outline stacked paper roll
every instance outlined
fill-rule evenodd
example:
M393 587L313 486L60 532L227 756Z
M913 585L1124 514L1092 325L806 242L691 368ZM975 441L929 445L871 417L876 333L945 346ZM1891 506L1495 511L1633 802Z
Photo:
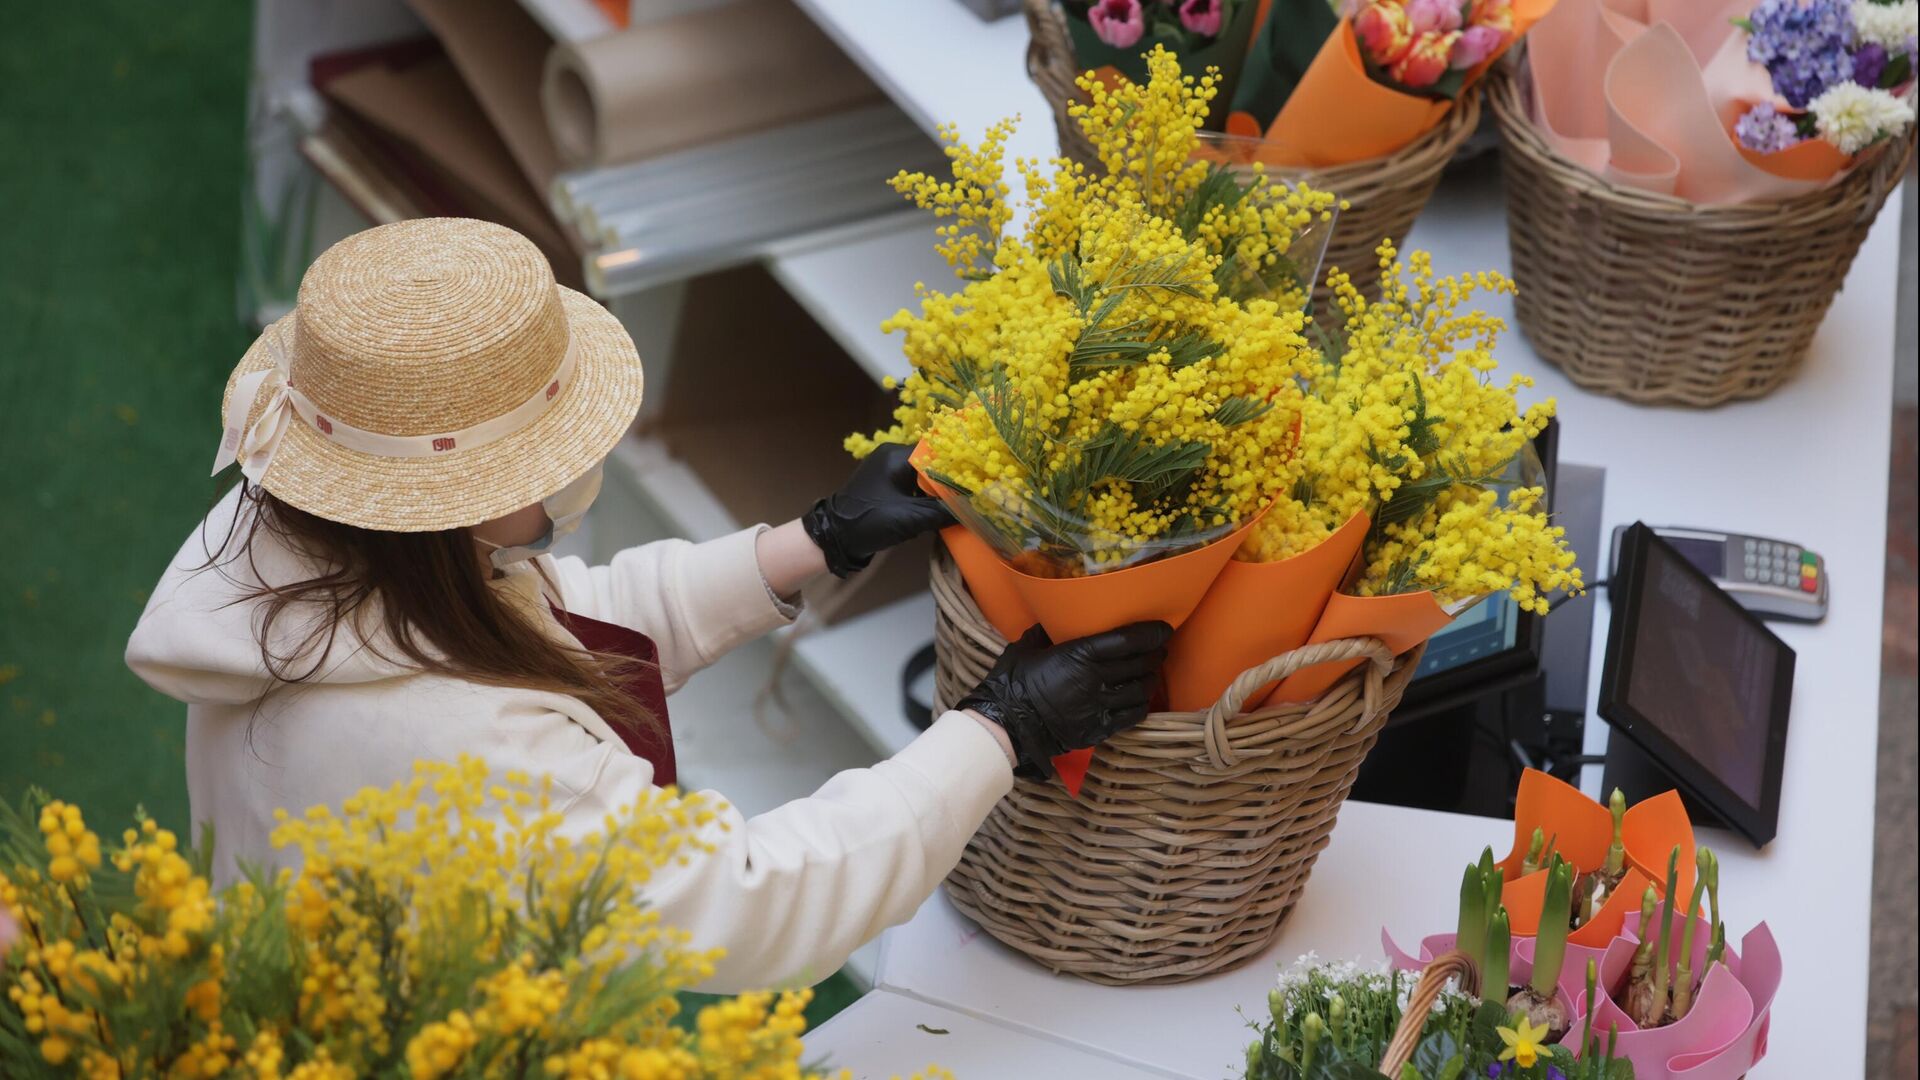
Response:
M632 161L883 100L881 93L790 0L739 0L717 9L648 23L584 42L556 45L546 58L541 103L564 167L580 168Z

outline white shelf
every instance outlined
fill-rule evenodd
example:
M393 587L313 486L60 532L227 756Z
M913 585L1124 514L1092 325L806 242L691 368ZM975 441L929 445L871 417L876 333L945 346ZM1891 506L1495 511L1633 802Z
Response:
M794 646L795 668L809 679L823 698L871 748L877 757L892 756L919 733L906 719L901 700L900 675L911 655L932 638L933 608L931 593L921 592L841 623L807 631ZM697 541L713 539L742 528L691 467L674 457L658 439L631 436L614 449L608 463L658 518L679 535ZM794 632L785 629L775 634L775 641Z
M902 750L920 733L905 717L900 677L911 655L933 639L934 603L930 592L920 592L842 623L803 636L794 647L797 667L808 674L822 695L845 716L879 756L890 756Z
M556 42L579 42L609 33L616 29L611 22L591 0L521 0L521 5Z
M851 226L817 232L782 243L769 253L764 262L774 277L834 340L877 382L889 376L903 380L909 371L898 334L883 334L879 325L902 308L917 310L916 282L947 291L958 284L943 258L935 252L934 222L929 214L911 209Z

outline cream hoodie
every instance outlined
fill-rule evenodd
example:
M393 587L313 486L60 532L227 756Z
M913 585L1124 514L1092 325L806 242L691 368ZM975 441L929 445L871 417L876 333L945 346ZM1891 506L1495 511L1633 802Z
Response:
M196 572L241 512L236 492L222 501L188 539L158 584L128 645L127 662L151 687L188 704L187 765L192 818L215 827L217 881L233 880L236 858L271 867L294 865L298 854L271 847L274 810L333 804L365 786L389 786L409 776L413 762L479 755L497 776L511 770L553 777L557 805L573 833L589 832L652 783L652 767L632 753L600 717L574 698L417 673L379 656L351 633L341 634L306 685L276 685L266 672L254 631L256 605L233 602L261 580L283 583L309 575L300 558L261 532L251 555ZM725 991L817 980L837 970L855 948L910 916L958 860L966 841L1012 784L1008 760L993 737L972 719L949 712L895 758L831 778L817 793L748 820L730 809L704 837L716 850L661 873L643 891L665 921L691 933L695 947L727 950L705 990ZM701 545L671 539L626 550L605 567L543 556L538 564L559 587L553 599L570 612L639 629L656 641L668 693L728 650L787 621L760 577L751 529ZM529 564L499 582L557 633L537 574ZM676 715L675 727L697 725L700 717Z

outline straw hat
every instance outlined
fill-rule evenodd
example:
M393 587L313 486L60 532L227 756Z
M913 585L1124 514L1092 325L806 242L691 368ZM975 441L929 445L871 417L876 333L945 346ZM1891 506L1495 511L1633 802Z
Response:
M634 345L616 318L588 297L557 285L545 257L530 241L508 228L474 219L414 219L375 228L341 241L318 258L302 278L295 311L268 327L235 368L223 399L224 436L215 471L237 459L248 477L282 500L315 515L369 530L419 531L471 526L541 500L589 470L612 449L635 417L642 397L642 370Z

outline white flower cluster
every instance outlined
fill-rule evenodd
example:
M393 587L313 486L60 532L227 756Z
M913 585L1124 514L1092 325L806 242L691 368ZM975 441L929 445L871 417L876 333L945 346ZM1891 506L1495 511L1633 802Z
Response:
M1853 0L1852 15L1856 36L1863 43L1877 43L1893 54L1904 52L1909 42L1913 41L1920 23L1920 0L1902 0L1898 3L1879 3L1874 0Z
M1807 109L1813 114L1819 135L1845 153L1856 154L1880 138L1900 135L1915 119L1911 95L1905 100L1886 90L1865 88L1849 81L1831 87L1810 102Z
M1393 983L1393 970L1389 961L1384 959L1372 965L1364 965L1354 960L1334 962L1320 960L1315 952L1309 951L1280 972L1276 986L1284 997L1308 986L1310 979L1317 975L1323 982L1375 991L1386 991ZM1396 1005L1404 1011L1419 980L1418 972L1404 972L1399 980ZM1438 994L1431 1008L1435 1014L1444 1011L1449 1004L1463 996L1451 985Z

